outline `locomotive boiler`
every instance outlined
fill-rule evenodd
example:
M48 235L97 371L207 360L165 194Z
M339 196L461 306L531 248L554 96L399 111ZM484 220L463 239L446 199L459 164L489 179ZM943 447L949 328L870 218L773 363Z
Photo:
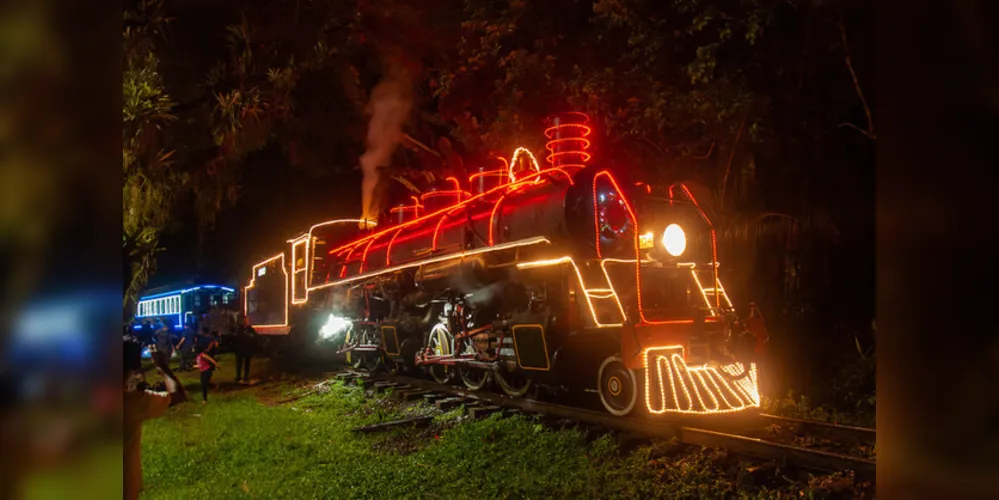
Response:
M442 383L457 381L476 391L494 380L504 393L516 397L525 396L536 386L595 391L609 413L704 414L735 412L760 406L752 333L743 330L718 275L717 246L713 222L684 183L655 187L612 171L591 158L588 117L570 112L549 120L544 168L524 147L463 179L448 178L445 182L384 212L377 221L348 219L323 222L287 242L290 248L255 265L245 292L245 312L259 332L280 335L312 329L320 341L335 342L351 363L360 368L425 373Z

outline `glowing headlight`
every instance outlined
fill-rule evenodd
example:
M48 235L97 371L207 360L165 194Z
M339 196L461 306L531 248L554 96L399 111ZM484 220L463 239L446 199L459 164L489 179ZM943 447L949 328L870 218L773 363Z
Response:
M344 333L348 330L352 323L350 319L330 314L330 315L327 321L319 330L319 337L323 339L329 339L333 337Z
M663 245L669 254L675 257L679 256L685 251L686 243L685 233L679 225L674 223L666 227L661 240Z

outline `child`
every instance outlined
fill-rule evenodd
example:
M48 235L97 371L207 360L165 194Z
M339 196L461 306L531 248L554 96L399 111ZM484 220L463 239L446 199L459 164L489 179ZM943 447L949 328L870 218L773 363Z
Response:
M207 403L207 398L208 390L211 378L217 363L214 359L207 354L207 351L201 351L196 358L197 365L201 375L200 381L203 400L202 404Z

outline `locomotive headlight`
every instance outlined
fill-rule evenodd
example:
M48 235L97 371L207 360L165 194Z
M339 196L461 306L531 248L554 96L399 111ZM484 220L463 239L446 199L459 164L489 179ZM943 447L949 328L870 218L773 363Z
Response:
M679 256L685 251L686 245L686 239L684 231L679 225L674 223L667 226L663 234L661 241L664 247L669 254L675 257Z
M350 319L330 314L326 323L319 329L319 337L325 340L333 338L346 332L352 324Z

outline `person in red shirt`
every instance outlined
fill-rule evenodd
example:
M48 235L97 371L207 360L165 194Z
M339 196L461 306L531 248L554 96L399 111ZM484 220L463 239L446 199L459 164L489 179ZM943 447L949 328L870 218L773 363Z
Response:
M196 361L201 375L200 382L203 399L202 405L207 403L207 396L211 378L215 369L217 366L217 361L208 355L208 350L206 349L198 354Z

